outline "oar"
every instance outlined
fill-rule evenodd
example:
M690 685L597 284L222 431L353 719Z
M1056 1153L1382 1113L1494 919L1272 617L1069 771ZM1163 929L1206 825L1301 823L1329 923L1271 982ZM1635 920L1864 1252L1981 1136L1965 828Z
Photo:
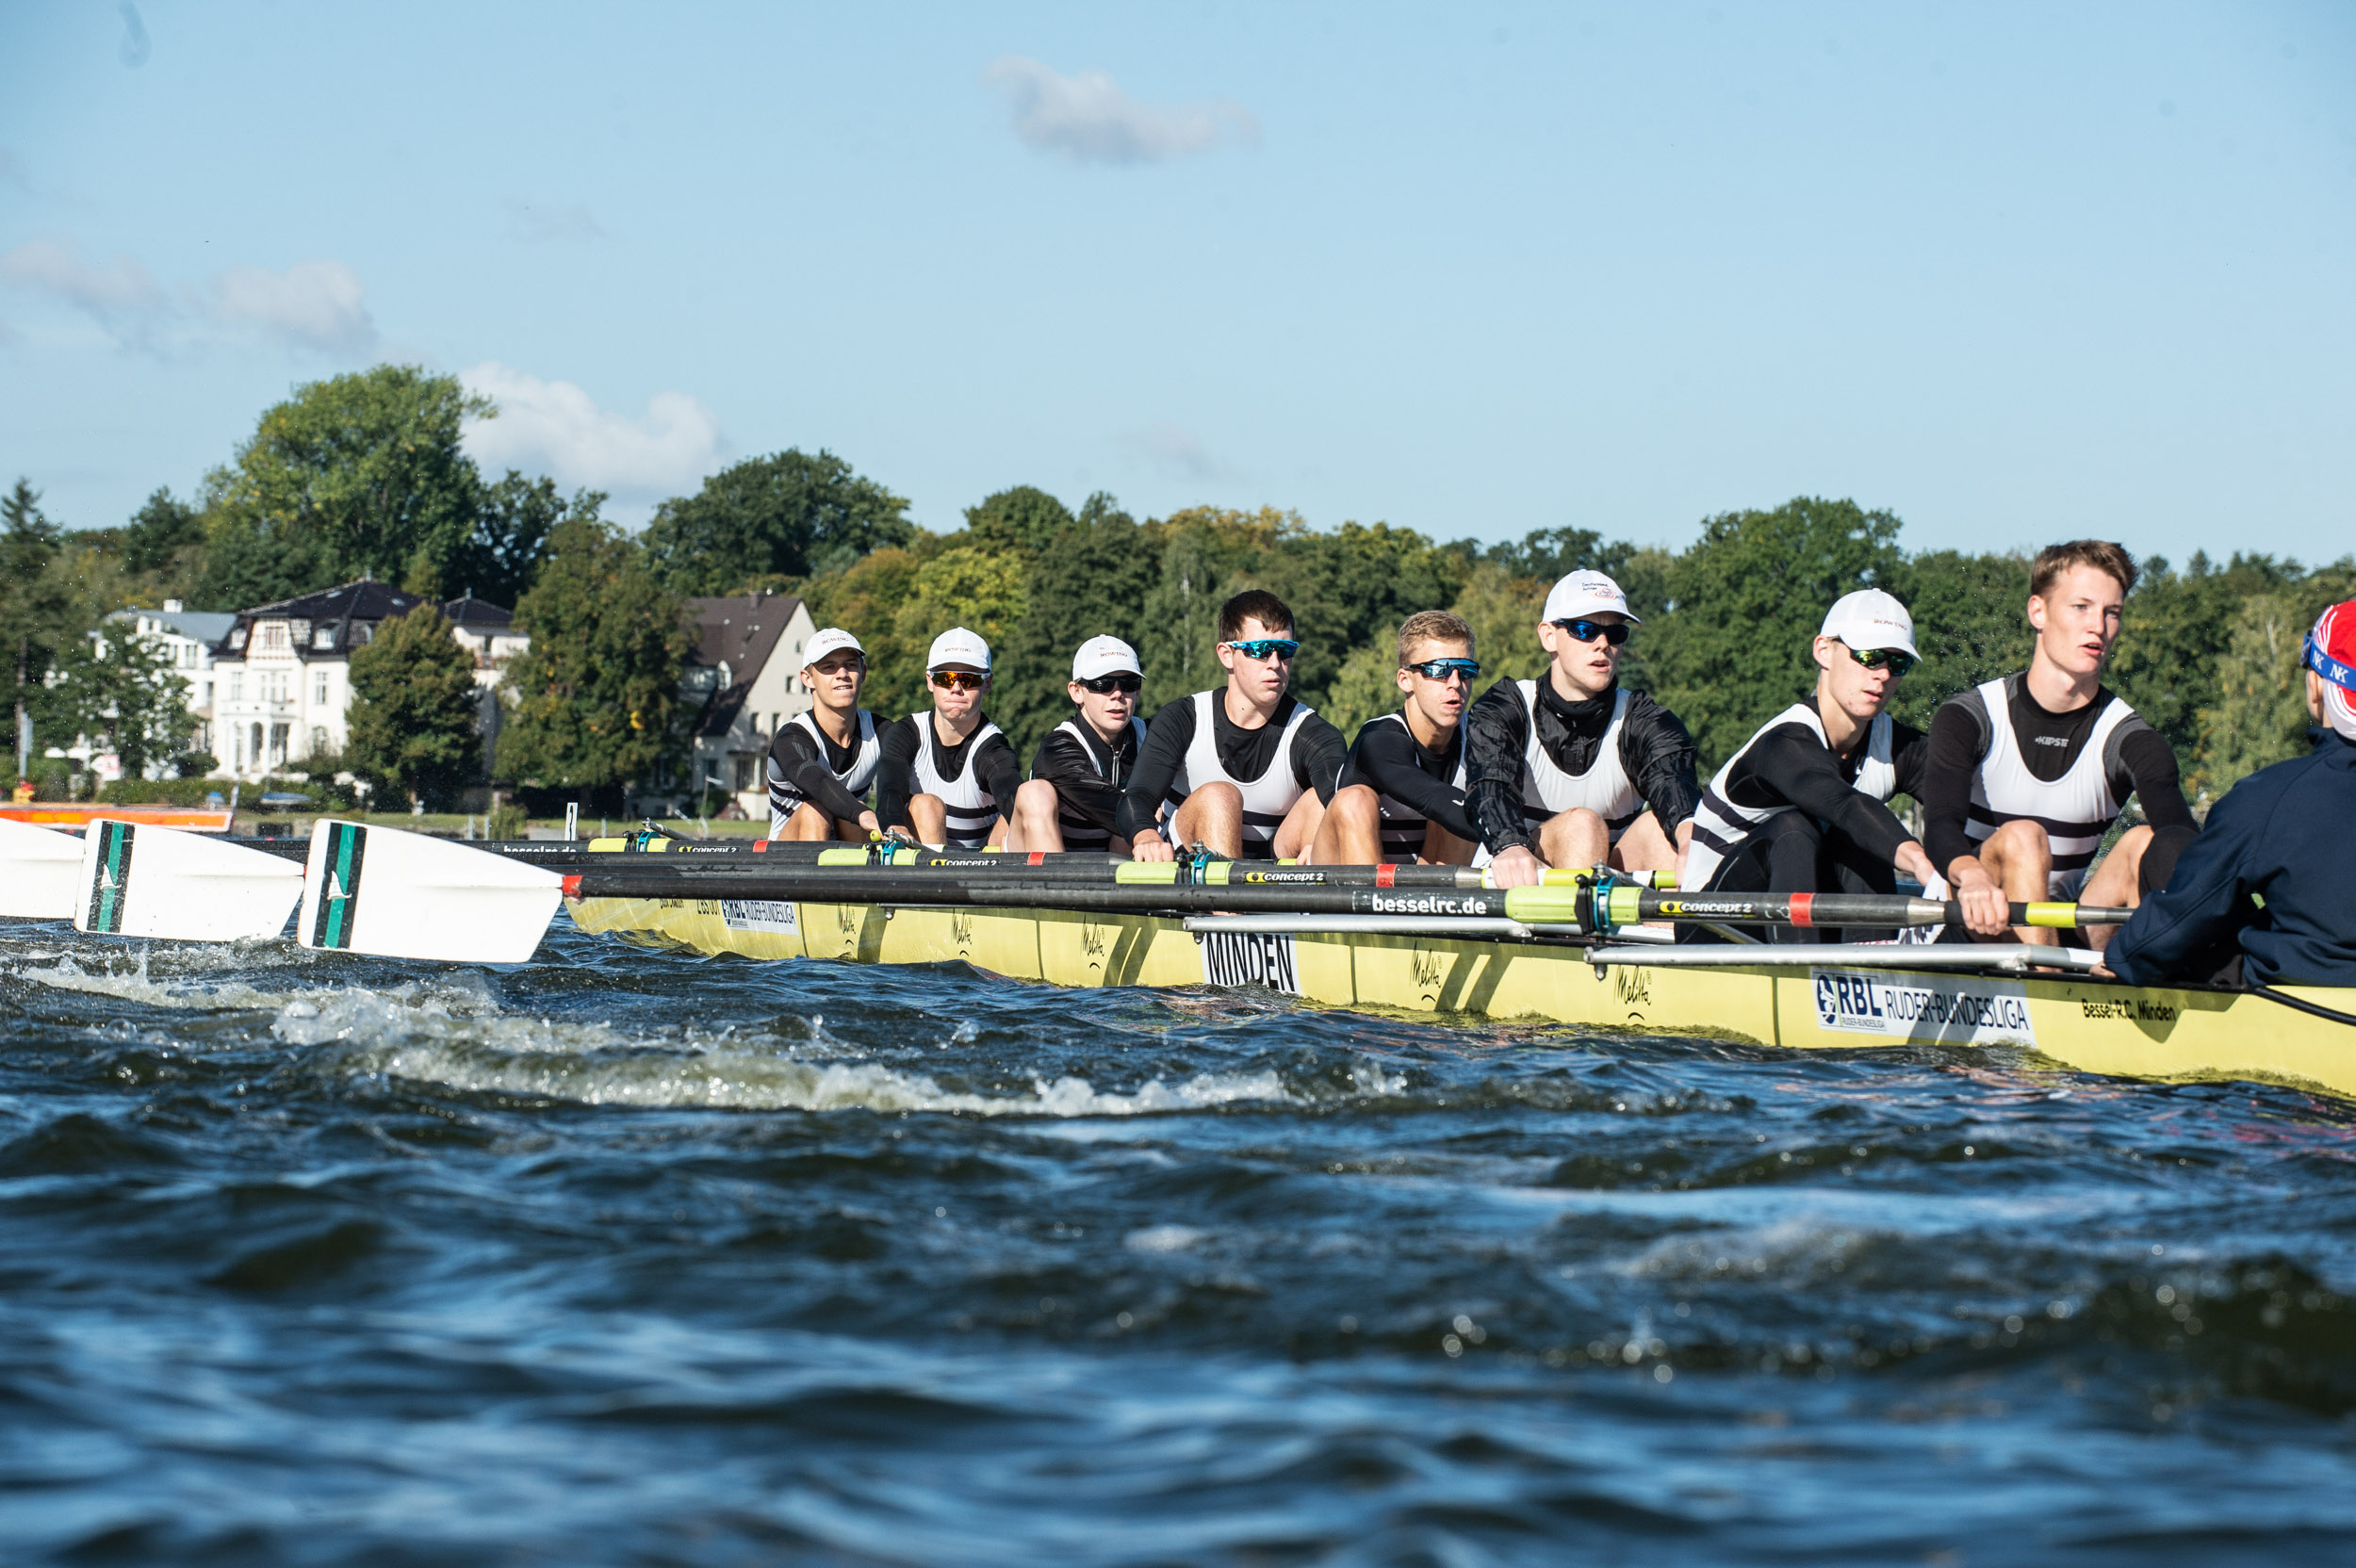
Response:
M1963 923L1962 905L1895 894L1745 894L1658 892L1617 886L1609 890L1602 914L1604 928L1657 921L1779 924L1796 927L1922 927ZM2133 910L2054 902L2010 903L2009 925L2061 929L2126 923Z
M75 928L91 933L215 942L277 937L302 893L304 876L301 866L203 834L149 824L98 818L90 823L82 842L72 916Z
M297 939L305 947L423 959L468 962L522 962L532 958L563 894L561 874L444 840L401 830L322 818L314 825Z
M81 839L46 827L0 818L0 917L59 920L71 918L75 906L77 884L85 853Z

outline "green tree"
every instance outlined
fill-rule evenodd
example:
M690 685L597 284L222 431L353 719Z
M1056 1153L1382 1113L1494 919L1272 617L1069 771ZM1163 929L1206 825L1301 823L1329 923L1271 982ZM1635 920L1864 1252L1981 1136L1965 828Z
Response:
M2312 718L2306 708L2303 654L2305 635L2326 607L2356 595L2356 562L2344 561L2274 589L2242 598L2227 630L2227 652L2217 661L2213 702L2199 711L2200 745L2188 767L2193 788L2218 796L2250 772L2306 753Z
M1550 659L1536 636L1546 594L1555 579L1513 576L1504 567L1487 561L1475 567L1454 603L1448 607L1473 629L1476 655L1483 665L1479 688L1484 691L1498 678L1529 679L1537 678Z
M529 479L512 468L499 482L483 488L475 530L445 587L452 596L466 592L489 602L512 608L532 586L548 553L549 538L556 527L564 520L597 521L608 496L601 492L579 489L568 503L549 478Z
M473 656L455 639L438 609L429 604L380 624L371 642L352 653L349 669L352 692L343 765L370 783L372 792L439 809L481 775L480 689L475 683Z
M1002 672L993 687L990 710L1026 763L1039 742L1072 711L1067 688L1072 655L1080 644L1099 634L1117 636L1142 649L1147 600L1160 575L1160 555L1155 536L1101 492L1085 504L1078 518L1052 536L1032 560L1023 612L1001 655Z
M1265 507L1254 513L1193 507L1147 527L1159 549L1161 571L1149 595L1136 645L1145 668L1145 710L1148 714L1179 696L1224 683L1225 674L1215 654L1218 610L1227 597L1246 588L1265 585L1259 572L1281 540L1307 532L1299 514Z
M2027 666L2032 636L2025 615L2029 563L2012 555L1972 555L1951 551L1930 551L1913 557L1901 596L1908 605L1924 664L1903 681L1891 712L1899 719L1924 727L1939 704L1954 693Z
M2203 552L2196 552L2183 573L2174 572L2164 557L2150 557L2127 603L2121 634L2108 665L2105 680L2171 743L2182 762L2192 763L2201 754L2200 711L2216 701L2220 663L2230 649L2240 604L2250 596L2280 590L2301 574L2295 564L2287 567L2269 557L2234 554L2224 568L2216 568Z
M106 628L112 635L74 637L54 659L42 705L49 744L87 742L96 750L115 752L127 777L140 777L150 764L175 756L188 743L194 726L186 707L188 685L161 649L126 634L130 628L118 624Z
M122 556L125 570L137 576L171 574L187 575L204 542L204 526L196 510L174 498L168 487L158 487L133 515L123 536Z
M240 448L232 465L207 477L208 551L199 593L205 602L227 608L249 607L368 575L401 580L414 591L435 595L453 592L477 529L482 487L479 472L459 446L465 419L496 415L492 403L466 392L455 376L432 376L419 368L387 365L303 385L262 416L255 435Z
M1461 554L1436 548L1419 532L1381 523L1368 526L1348 521L1334 532L1301 532L1281 538L1255 572L1262 583L1283 597L1296 615L1301 645L1293 685L1305 702L1321 709L1345 661L1360 646L1394 641L1398 625L1415 612L1446 607L1458 596L1467 569Z
M50 705L45 697L44 678L57 650L71 641L74 629L67 623L74 603L54 567L61 549L63 531L39 506L40 494L21 476L5 497L0 497L0 632L7 636L6 655L11 678L12 713L6 743L12 760L20 727L28 714L40 727Z
M793 449L742 462L707 480L695 496L663 501L643 540L659 577L675 593L687 596L722 595L777 580L839 572L875 548L908 543L915 531L904 516L908 501L855 472L849 465L826 450L813 455Z
M677 755L679 676L692 643L680 598L658 580L644 551L608 523L573 516L555 526L538 580L515 606L516 624L531 639L530 649L507 667L514 710L500 734L498 761L503 776L552 785L597 788L649 782Z
M1700 539L1678 558L1670 576L1672 607L1644 626L1644 661L1652 693L1684 719L1696 741L1707 770L1724 760L1763 721L1812 685L1811 641L1828 606L1842 594L1864 586L1904 591L1906 563L1896 542L1901 521L1888 511L1866 511L1852 501L1800 497L1771 512L1750 511L1725 514L1706 520Z
M995 493L964 512L970 543L988 548L1018 551L1035 555L1044 550L1055 537L1077 520L1055 496L1034 486L1022 485Z
M1001 664L1010 630L1023 618L1029 564L1023 554L958 545L943 550L918 567L892 621L892 635L879 656L871 649L870 706L897 715L927 707L924 662L931 639L953 626L964 626L979 633L991 645L994 664Z

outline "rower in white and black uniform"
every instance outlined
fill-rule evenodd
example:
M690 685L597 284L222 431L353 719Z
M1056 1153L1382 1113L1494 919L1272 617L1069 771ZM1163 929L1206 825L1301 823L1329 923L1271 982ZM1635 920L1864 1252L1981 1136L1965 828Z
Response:
M1929 732L1929 763L1921 792L1927 847L1959 901L2074 900L2107 907L2133 907L2163 885L2198 828L2181 792L2177 760L2166 739L2099 681L2137 572L2129 553L2114 542L2084 540L2047 547L2033 564L2026 615L2037 635L2028 670L1960 693L1939 708ZM2140 801L2147 823L2128 829L2088 876L2095 853L2132 795ZM2015 928L2011 938L2026 943L2052 944L2059 934L2050 929ZM2083 933L2086 945L2102 952L2115 928L2092 925Z
M1121 792L1133 771L1147 727L1137 714L1142 685L1141 665L1132 645L1107 634L1088 639L1076 650L1067 689L1076 711L1044 738L1035 757L1031 777L1021 785L1006 847L1012 850L1130 853L1128 841L1114 831Z
M1317 832L1311 859L1319 864L1422 863L1471 864L1478 844L1465 808L1466 767L1462 717L1479 669L1472 629L1462 618L1446 611L1425 611L1410 616L1399 629L1397 684L1406 699L1399 710L1368 720L1351 745Z
M862 841L879 827L878 818L864 803L880 761L881 746L874 715L857 705L867 669L864 649L854 634L836 627L819 630L807 645L800 679L811 694L812 707L781 726L773 739L766 765L771 840Z
M1170 861L1175 845L1200 844L1233 858L1294 858L1311 846L1326 802L1331 799L1346 748L1338 729L1286 693L1299 645L1289 609L1272 594L1253 589L1228 599L1219 612L1217 656L1230 677L1225 687L1175 700L1154 714L1113 830L1132 841L1132 853L1139 861Z
M1465 719L1469 812L1500 887L1534 885L1545 869L1609 865L1622 871L1675 869L1682 860L1699 792L1693 742L1680 719L1646 694L1627 692L1616 684L1621 651L1638 622L1616 581L1599 571L1567 573L1549 591L1536 632L1551 662L1539 679L1499 681L1472 705Z
M968 629L954 628L934 639L925 665L934 705L929 712L913 713L885 728L876 777L876 814L885 831L907 831L922 843L968 851L1002 844L1020 781L1020 767L1003 732L981 712L990 679L990 652L985 640Z
M1794 893L1826 891L1891 893L1900 871L1931 887L1939 882L1929 856L1886 804L1896 792L1919 792L1927 760L1925 737L1884 711L1903 676L1918 662L1909 612L1893 596L1870 588L1846 595L1831 608L1812 646L1819 676L1813 693L1764 725L1716 774L1697 808L1680 885L1687 890ZM1775 927L1774 939L1805 942L1827 939L1809 928ZM1850 930L1842 940L1887 939L1889 930ZM1966 908L1976 932L1987 926L1987 911ZM1688 927L1679 939L1710 939L1699 927ZM1992 929L2004 929L2001 904Z

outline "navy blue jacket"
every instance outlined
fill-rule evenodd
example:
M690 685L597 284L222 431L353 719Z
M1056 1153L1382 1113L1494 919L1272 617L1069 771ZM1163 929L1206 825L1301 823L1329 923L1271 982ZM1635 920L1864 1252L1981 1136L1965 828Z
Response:
M2103 962L2119 977L2138 984L2206 979L2237 939L2247 980L2356 988L2356 745L2327 731L2311 756L2272 765L2242 779L2213 808L2203 829L2182 854L2165 889L2146 901L2108 946Z

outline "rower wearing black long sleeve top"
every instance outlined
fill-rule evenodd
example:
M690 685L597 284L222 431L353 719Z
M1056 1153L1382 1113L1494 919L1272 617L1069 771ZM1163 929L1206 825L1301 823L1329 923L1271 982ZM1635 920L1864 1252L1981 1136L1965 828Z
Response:
M1478 849L1465 807L1466 766L1463 718L1479 668L1470 626L1450 612L1426 611L1409 616L1399 630L1397 683L1405 700L1400 710L1368 720L1350 748L1316 839L1312 858L1318 864L1415 863L1471 864Z
M2114 542L2081 540L2046 548L2033 564L2027 614L2036 635L2029 669L1950 697L1932 720L1930 768L1922 792L1927 848L1960 901L2073 900L2108 907L2131 907L2162 884L2197 828L2181 792L2175 757L2164 738L2099 681L2136 574L2130 555ZM2090 875L2087 868L2132 792L2142 804L2148 825L2127 830ZM2023 927L2013 934L2022 942L2052 943L2055 932ZM2088 927L2084 939L2099 952L2112 936L2112 927Z
M1311 848L1347 749L1333 726L1286 694L1298 647L1291 611L1272 594L1252 589L1228 600L1219 610L1217 655L1230 677L1225 686L1169 703L1153 719L1114 827L1139 861L1169 861L1179 846L1198 841L1230 858L1284 858Z
M1537 633L1550 662L1535 680L1499 681L1466 714L1469 815L1489 853L1492 877L1499 888L1534 885L1546 868L1609 866L1625 871L1673 869L1682 863L1697 797L1694 746L1681 721L1648 696L1617 686L1617 662L1638 622L1618 584L1604 573L1579 569L1565 575L1549 590Z
M956 627L934 640L927 657L927 680L933 691L933 710L912 714L885 729L876 778L876 813L885 831L904 830L924 843L974 850L1002 842L1021 781L1020 768L1006 736L980 711L990 685L990 656L987 642L970 629Z
M1910 616L1894 597L1874 589L1847 595L1833 607L1813 645L1820 676L1814 692L1762 727L1715 775L1697 811L1681 885L1690 891L1891 892L1901 870L1928 885L1938 880L1927 853L1885 804L1896 793L1918 791L1928 758L1925 737L1883 711L1915 657ZM1775 928L1777 940L1822 940L1811 929ZM1846 940L1884 939L1889 931L1850 930ZM1707 933L1689 927L1680 939L1705 939ZM1989 923L1984 908L1974 915L1976 931ZM1991 928L2004 929L2000 905Z

